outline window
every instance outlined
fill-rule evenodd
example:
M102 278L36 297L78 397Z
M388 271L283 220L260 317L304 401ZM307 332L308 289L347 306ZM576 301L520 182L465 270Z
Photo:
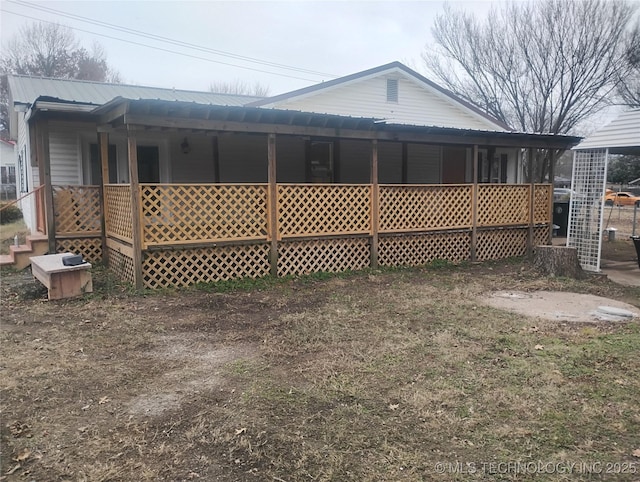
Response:
M28 192L28 179L26 170L27 168L25 160L26 158L26 147L24 147L22 153L18 156L18 160L20 179L20 193L24 193Z
M2 166L0 169L0 184L16 184L16 175L15 166Z
M393 102L397 103L398 101L398 80L396 79L387 79L387 102Z

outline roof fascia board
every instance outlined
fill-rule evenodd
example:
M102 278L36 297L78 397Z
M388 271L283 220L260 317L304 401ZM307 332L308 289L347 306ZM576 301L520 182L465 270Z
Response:
M129 112L130 100L119 97L110 101L99 108L95 109L93 113L99 115L98 124L109 124L121 117L123 117Z
M420 128L409 131L385 130L363 130L314 127L294 125L240 122L221 120L210 120L129 114L124 114L125 127L135 130L143 130L148 127L157 127L173 129L207 130L224 132L278 134L357 139L403 142L414 142L440 144L493 146L500 147L567 149L578 142L580 138L570 138L554 136L542 136L526 134L504 133L437 133L419 132Z
M71 112L80 112L84 113L93 111L96 105L88 104L63 103L48 101L43 101L37 100L34 104L35 110L44 111Z

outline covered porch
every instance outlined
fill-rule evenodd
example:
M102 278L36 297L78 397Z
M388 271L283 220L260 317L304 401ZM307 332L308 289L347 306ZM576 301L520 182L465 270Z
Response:
M282 276L323 271L333 272L382 266L421 265L436 259L480 261L525 255L539 244L549 244L551 235L552 184L535 184L535 166L524 179L523 159L533 165L543 154L552 158L577 142L577 138L386 124L380 120L267 109L209 106L170 102L117 99L91 113L98 129L97 160L90 181L100 183L81 186L50 186L50 206L46 216L50 243L58 250L79 251L91 260L102 259L119 276L140 288L178 286L244 277ZM151 137L166 137L167 165L140 162L141 144ZM114 158L119 144L126 155Z

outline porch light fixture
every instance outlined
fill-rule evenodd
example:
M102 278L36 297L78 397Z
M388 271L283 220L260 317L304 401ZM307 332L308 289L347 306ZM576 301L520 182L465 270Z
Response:
M190 152L191 148L186 137L185 137L183 141L180 145L181 150L183 154L187 154Z

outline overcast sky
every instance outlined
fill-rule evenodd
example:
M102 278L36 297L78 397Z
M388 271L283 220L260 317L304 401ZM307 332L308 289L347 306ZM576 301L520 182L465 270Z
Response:
M422 69L421 52L432 42L431 29L435 15L443 11L443 1L376 2L368 1L296 1L284 2L258 1L64 1L24 2L16 0L0 0L2 45L24 25L36 19L57 22L73 27L77 36L86 47L97 41L105 48L109 62L127 83L207 91L211 82L241 80L252 84L256 82L269 87L272 95L277 94L398 60L418 70ZM62 14L91 19L216 50L233 56L218 55L139 36L67 17ZM451 1L454 7L485 16L493 1ZM257 62L281 64L302 70L290 70ZM257 61L242 60L231 56L249 57ZM182 55L156 49L165 49L182 53ZM149 45L156 48L145 47L134 43ZM201 57L209 60L193 58L185 55Z

